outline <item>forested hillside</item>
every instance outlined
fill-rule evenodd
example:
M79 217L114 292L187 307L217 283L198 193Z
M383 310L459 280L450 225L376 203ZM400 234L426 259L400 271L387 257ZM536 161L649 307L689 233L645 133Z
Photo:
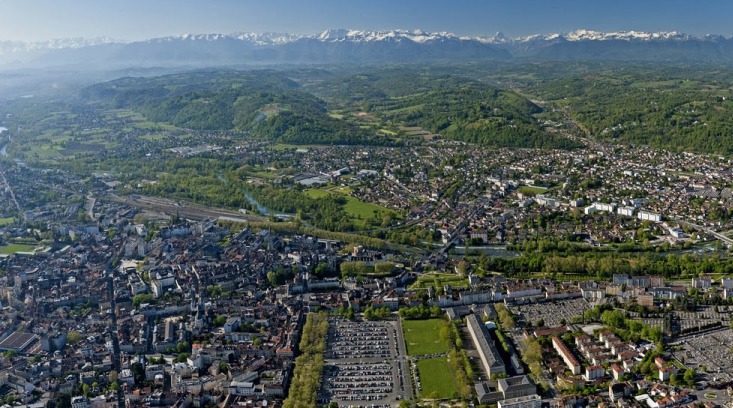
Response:
M179 127L201 130L229 130L234 129L251 133L255 137L294 144L394 144L393 140L373 137L373 131L330 117L325 102L310 94L299 89L298 85L283 75L265 71L244 72L198 72L151 78L126 78L90 87L83 91L82 96L90 100L99 99L115 108L125 108L137 111L152 121L169 123Z
M437 73L412 73L399 69L390 69L341 79L325 91L337 101L347 101L382 119L385 123L395 123L405 126L418 126L449 139L500 147L569 148L579 147L579 144L559 135L546 132L535 116L544 110L518 93L500 89L478 81L461 76L456 72L448 75L441 70Z
M705 152L733 153L733 101L726 97L727 92L717 91L698 81L673 78L654 81L621 81L616 78L604 76L591 76L580 78L572 78L556 82L547 87L547 92L562 100L560 104L566 106L568 113L586 129L588 134L604 139L636 144L643 144L675 150L681 149Z
M556 125L572 118L588 137L630 144L641 144L671 149L733 154L733 75L724 67L703 65L662 67L650 64L588 63L587 62L504 65L482 63L428 67L401 66L281 71L202 71L148 78L125 78L87 88L81 93L85 100L136 111L150 120L196 130L239 130L261 139L294 144L364 144L397 145L405 142L407 135L400 129L417 126L444 138L499 147L580 148L580 142L565 137L562 132L548 132L546 118Z

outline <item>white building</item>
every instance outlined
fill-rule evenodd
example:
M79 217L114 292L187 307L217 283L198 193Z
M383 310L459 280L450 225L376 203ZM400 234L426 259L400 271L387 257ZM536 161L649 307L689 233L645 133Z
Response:
M693 288L703 289L706 290L711 288L712 282L712 281L710 277L705 277L699 278L695 277L697 278L692 278L692 280L691 284Z
M596 379L601 378L605 375L605 371L602 366L598 365L594 366L592 366L586 367L585 372L585 376L587 381L592 381Z
M640 212L636 215L638 219L644 221L661 222L662 218L661 214L649 212L647 211L638 211Z
M615 210L615 206L614 204L610 204L600 203L597 202L593 204L598 210L598 211L609 212L614 212Z
M90 406L90 402L86 397L82 396L75 396L77 397L72 397L71 402L71 407L74 408L89 408Z
M538 395L534 394L534 395L525 396L498 401L497 408L541 408L542 403L541 399Z
M634 207L626 206L622 207L617 208L617 214L620 215L624 216L633 217L636 210Z
M237 396L249 396L255 394L255 388L253 382L248 382L232 381L228 388L228 393Z

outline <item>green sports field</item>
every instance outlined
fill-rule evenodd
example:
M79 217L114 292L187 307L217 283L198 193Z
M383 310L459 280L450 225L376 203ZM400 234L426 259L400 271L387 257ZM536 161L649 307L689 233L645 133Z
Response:
M421 386L420 396L424 398L434 398L439 399L448 398L452 398L457 392L452 372L446 357L427 359L418 361L417 365L420 378Z
M445 353L449 351L449 344L444 340L440 338L439 332L443 321L439 319L430 319L426 320L403 320L402 324L408 355L421 355L441 353Z

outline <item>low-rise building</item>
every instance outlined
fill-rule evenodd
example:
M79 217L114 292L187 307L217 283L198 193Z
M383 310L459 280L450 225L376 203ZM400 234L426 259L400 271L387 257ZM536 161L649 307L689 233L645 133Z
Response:
M605 371L602 366L598 365L594 365L596 366L590 366L585 368L585 377L587 381L592 381L601 378L605 375Z
M555 336L552 339L553 346L570 370L574 375L580 374L581 368L580 363L561 339Z
M498 408L541 408L542 403L541 399L538 395L534 394L534 395L525 396L499 401L497 405Z
M506 368L500 355L488 330L475 314L471 314L466 317L467 323L467 327L485 369L491 376L506 373Z

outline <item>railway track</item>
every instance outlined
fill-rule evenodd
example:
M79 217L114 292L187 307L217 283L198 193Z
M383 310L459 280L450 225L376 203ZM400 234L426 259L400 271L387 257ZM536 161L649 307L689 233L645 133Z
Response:
M108 194L104 198L108 200L138 208L171 215L179 215L186 218L197 220L225 217L231 219L246 221L266 221L267 219L258 215L248 214L244 214L240 212L215 207L211 207L179 201L163 198L137 195L121 196L114 194Z

